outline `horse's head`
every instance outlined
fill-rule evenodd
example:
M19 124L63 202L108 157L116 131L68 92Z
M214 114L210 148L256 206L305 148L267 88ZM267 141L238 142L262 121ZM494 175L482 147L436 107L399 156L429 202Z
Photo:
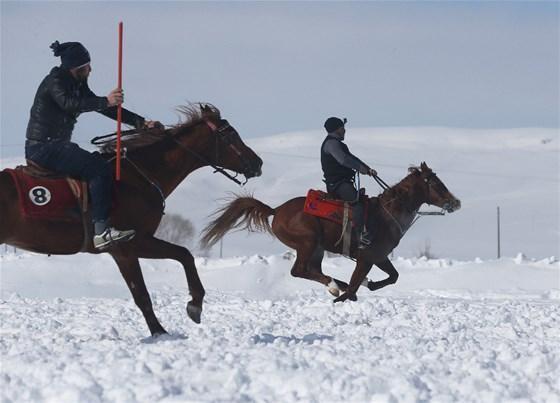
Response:
M202 119L210 129L213 137L210 143L214 149L212 150L210 158L214 165L237 172L244 175L247 179L260 176L262 172L261 169L263 162L261 158L256 155L256 153L243 142L235 128L229 124L227 120L221 118L213 107L206 105L201 105L201 111Z
M461 202L448 190L444 184L428 166L425 162L422 162L419 168L415 167L409 169L413 175L418 178L419 184L419 188L425 193L425 202L431 205L434 205L443 209L450 213L459 210L461 206Z

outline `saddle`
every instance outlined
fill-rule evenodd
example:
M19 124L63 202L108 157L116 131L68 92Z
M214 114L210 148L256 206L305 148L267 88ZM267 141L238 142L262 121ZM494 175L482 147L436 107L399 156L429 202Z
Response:
M339 239L335 245L338 245L342 240L342 254L346 256L350 256L350 248L352 236L352 229L354 225L352 218L352 212L351 203L343 200L335 199L327 193L319 190L309 189L304 205L304 213L326 219L342 225L342 232ZM368 208L369 203L367 203L368 197L365 193L364 189L360 189L360 202L363 202L365 207L365 218L364 222L367 222Z
M304 211L305 213L329 220L340 224L344 224L344 216L346 215L351 222L352 218L352 214L351 203L343 200L336 199L327 193L319 190L309 189L304 206ZM364 192L360 191L360 202L363 202L367 201L368 197ZM364 203L366 209L365 213L367 217L367 209L368 203Z
M42 220L62 221L81 222L83 217L88 211L88 187L86 182L58 175L39 166L31 161L27 160L27 166L18 166L14 169L5 169L12 177L16 186L19 198L20 211L24 217Z

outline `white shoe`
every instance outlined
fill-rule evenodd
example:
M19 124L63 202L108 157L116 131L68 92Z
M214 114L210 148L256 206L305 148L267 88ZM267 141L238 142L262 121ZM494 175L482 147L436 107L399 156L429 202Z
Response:
M108 247L111 243L118 242L128 241L132 239L135 235L135 230L125 230L121 231L111 227L109 227L101 234L94 236L93 240L93 244L96 249L103 249Z

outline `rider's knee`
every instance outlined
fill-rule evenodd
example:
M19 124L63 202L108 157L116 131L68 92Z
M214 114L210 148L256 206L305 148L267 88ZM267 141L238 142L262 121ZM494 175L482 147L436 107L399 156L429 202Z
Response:
M103 180L110 181L112 180L112 172L110 164L105 160L101 157L93 158L91 162L84 171L84 177L86 180L90 180L94 178L102 178Z

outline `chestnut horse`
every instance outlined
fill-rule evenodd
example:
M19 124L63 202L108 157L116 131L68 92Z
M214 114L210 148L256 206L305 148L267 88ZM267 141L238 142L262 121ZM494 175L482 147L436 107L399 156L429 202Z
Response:
M350 257L356 259L357 263L349 284L323 274L321 264L325 250L336 253L342 253L342 243L338 242L341 234L341 225L303 212L305 197L294 198L274 209L251 197L238 197L216 212L216 218L204 229L201 244L211 246L233 228L267 231L274 235L286 245L296 250L297 254L295 262L291 270L293 276L316 281L327 286L330 293L337 297L334 301L357 300L356 293L360 285L367 286L372 292L397 281L398 273L387 256L398 244L408 228L412 225L421 205L425 203L440 207L450 213L460 208L460 201L453 196L437 176L426 164L422 163L420 167L409 169L410 173L396 185L387 189L376 198L369 198L368 228L376 224L375 236L371 245L365 249L358 249L356 240L352 239L350 250ZM367 281L367 275L374 264L390 276L382 281ZM268 220L268 216L274 216L271 226Z
M117 184L114 207L111 213L111 224L118 228L133 228L137 233L131 241L116 244L103 252L94 249L89 235L85 240L84 229L80 223L59 221L41 221L24 217L20 211L17 190L10 174L4 171L0 172L0 244L4 243L27 250L47 254L74 254L82 251L92 253L109 253L115 261L137 305L142 312L152 335L166 334L154 313L151 300L142 275L139 258L158 259L172 259L181 263L185 271L191 298L187 305L188 316L199 324L205 292L198 275L192 254L185 248L154 237L164 211L165 200L187 175L199 168L209 165L238 182L223 169L228 169L244 175L247 179L261 175L262 160L244 144L236 130L221 118L219 111L212 106L194 104L182 109L186 116L186 122L168 129L155 129L124 139L122 145L126 150L126 155L122 162L121 180ZM107 160L114 160L114 144L107 143L102 151Z

